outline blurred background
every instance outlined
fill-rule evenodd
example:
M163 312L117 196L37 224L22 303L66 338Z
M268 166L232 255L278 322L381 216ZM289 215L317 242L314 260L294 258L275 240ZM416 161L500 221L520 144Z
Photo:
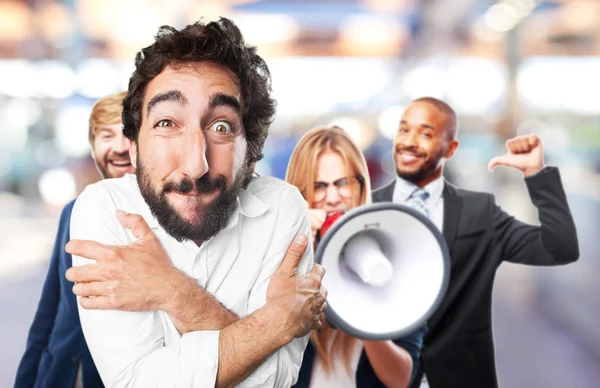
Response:
M501 167L490 173L486 165L491 157L504 153L504 140L519 134L537 133L544 142L546 163L559 166L578 229L581 248L580 262L560 268L534 268L504 263L499 270L494 293L494 326L500 387L600 387L600 281L600 201L600 0L270 0L264 1L216 0L1 0L0 5L0 339L0 387L11 386L41 290L62 206L98 177L88 149L87 123L93 103L104 95L126 89L136 51L151 43L158 27L167 24L180 28L202 17L210 21L222 15L234 19L249 42L256 45L271 69L278 110L257 172L283 178L292 149L303 132L319 124L337 124L349 131L366 154L374 189L395 178L391 149L401 112L411 99L427 95L442 98L455 108L460 118L460 149L447 166L446 179L464 188L494 192L503 208L525 222L537 223L537 213L531 204L520 173Z

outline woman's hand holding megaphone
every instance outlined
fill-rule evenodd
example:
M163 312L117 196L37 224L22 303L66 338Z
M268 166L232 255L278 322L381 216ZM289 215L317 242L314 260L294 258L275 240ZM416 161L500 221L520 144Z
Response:
M326 219L327 215L326 211L322 209L313 209L309 208L308 213L309 213L309 217L313 241L315 240L317 231L321 228Z

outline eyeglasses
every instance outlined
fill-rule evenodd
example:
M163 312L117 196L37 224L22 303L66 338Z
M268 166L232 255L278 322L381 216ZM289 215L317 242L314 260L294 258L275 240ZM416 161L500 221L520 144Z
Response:
M315 182L314 187L313 202L319 202L325 199L329 186L331 185L335 186L340 197L347 199L352 197L357 191L360 193L365 179L361 176L350 176L341 178L333 182Z

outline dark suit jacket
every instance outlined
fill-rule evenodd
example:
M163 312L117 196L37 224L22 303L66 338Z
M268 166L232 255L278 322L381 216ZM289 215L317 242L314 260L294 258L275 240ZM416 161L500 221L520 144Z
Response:
M371 365L364 349L360 356L356 372L356 388L385 388L383 384L377 377L374 370ZM426 332L426 326L421 328L407 336L394 340L395 343L405 349L411 356L413 363L412 379L417 375L419 358L423 341L423 337ZM297 383L292 387L297 388L308 388L310 384L314 362L316 355L316 351L310 340L305 351Z
M102 383L87 347L80 324L76 298L72 291L73 283L64 278L66 270L72 266L72 256L65 251L65 245L70 239L70 219L74 200L63 209L48 271L36 313L29 332L25 352L18 367L14 388L34 387L38 388L73 387L78 367L81 362L83 380L85 388L103 387Z
M420 366L426 374L432 388L454 387L467 388L497 388L497 382L491 321L491 306L492 290L496 270L503 261L541 266L562 265L578 260L579 252L576 231L557 168L547 167L535 175L524 179L532 201L539 213L540 227L529 225L517 220L503 211L496 203L492 194L476 192L459 189L446 182L443 190L444 208L443 234L450 250L451 262L450 282L443 301L428 322L428 331L424 339ZM372 193L374 202L392 201L394 182ZM417 378L413 387L419 387Z

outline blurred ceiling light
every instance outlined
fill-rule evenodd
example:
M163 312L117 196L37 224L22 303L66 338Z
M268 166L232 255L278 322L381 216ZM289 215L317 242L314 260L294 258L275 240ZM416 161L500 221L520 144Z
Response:
M37 85L38 83L39 96L60 99L65 98L72 95L74 92L76 81L75 73L70 66L63 62L57 61L46 60L37 63L38 72Z
M339 35L336 48L342 55L353 56L372 56L383 57L390 56L394 57L400 55L410 36L410 32L405 24L398 20L390 16L384 15L354 15L345 18L339 28Z
M278 58L269 62L273 83L273 94L278 103L277 111L278 115L292 116L328 114L337 107L348 109L364 103L377 94L390 82L392 70L389 62L380 59L370 58L347 58L306 57L302 58ZM360 76L368 73L369 77Z
M551 61L538 58L532 58L522 63L517 75L517 90L527 104L538 109L547 110L559 110L562 90L560 81L561 77L557 72Z
M68 103L59 109L56 119L55 126L55 139L58 149L65 155L76 157L83 157L89 153L88 130L89 117L92 106L87 104L79 103Z
M91 98L100 98L119 90L121 85L120 74L112 60L96 58L97 59L89 59L84 61L79 65L77 74L78 84L78 90L81 95Z
M0 127L0 149L11 151L19 151L25 148L28 138L28 129L30 125L38 121L42 115L39 106L35 102L28 100L11 99L5 104L0 111L0 120L3 124Z
M0 92L12 97L18 97L22 98L31 97L37 97L37 88L38 90L36 71L34 64L28 61L18 59L20 60L4 60L0 62Z
M252 44L289 41L295 39L299 32L299 27L295 19L289 15L283 14L236 13L233 17L237 25L243 34L246 41Z
M565 109L583 115L600 115L600 100L597 96L600 89L600 74L597 70L600 66L600 60L594 57L584 58L558 57L551 58L545 57L531 58L523 63L517 77L517 89L527 104L537 109L549 111Z
M135 69L135 65L134 65L133 61L121 61L116 64L118 69L119 75L118 90L127 91L128 89L129 81Z
M566 62L561 76L564 80L565 89L560 91L563 98L563 106L570 111L583 115L600 115L600 70L600 58L588 57Z
M482 41L487 42L496 42L500 41L503 37L503 35L500 31L490 28L486 22L482 19L477 19L472 26L472 31L476 38Z
M42 118L42 110L39 103L35 100L31 99L9 99L4 105L4 110L7 119L2 122L7 122L13 125L24 126L31 126L37 123Z
M506 92L506 86L508 82L506 73L501 63L484 59L472 58L465 57L453 60L448 70L448 98L452 104L459 113L470 115L477 115L484 114L493 110L497 105L501 103Z
M397 105L386 107L379 115L377 122L380 133L385 137L389 139L394 139L398 130L401 118L404 111L405 107Z
M498 3L502 4L506 4L510 6L514 9L517 14L519 18L523 18L527 16L535 9L536 5L536 0L503 0Z
M36 10L35 15L37 26L42 36L47 40L51 42L57 42L65 39L74 31L73 16L65 6L58 2L43 2Z
M17 42L22 41L29 37L33 31L31 20L32 14L30 9L26 2L18 2L13 1L9 2L0 2L0 35L3 41L15 41Z
M407 0L402 1L396 0L361 0L361 3L366 7L374 11L379 12L400 12L405 10L411 6L415 3L415 1Z
M205 0L196 2L190 5L189 11L187 13L188 20L186 21L190 24L194 23L202 18L207 21L216 20L220 17L228 17L230 10L230 6L228 6L226 1L220 0Z
M391 42L398 41L404 34L405 28L396 20L392 16L369 15L352 15L343 20L339 28L341 37L348 40L362 43L385 42Z
M75 197L76 193L76 183L73 174L69 171L63 168L58 168L45 171L41 176L38 182L38 187L41 197L46 204L59 206L65 204Z
M406 72L402 84L404 90L411 99L427 96L443 99L446 92L447 75L445 70L440 66L433 64L424 64L416 67Z
M508 31L516 26L520 19L518 12L516 10L512 4L503 3L499 3L491 6L484 15L484 20L489 27L495 30L502 32Z
M355 117L347 116L344 116L333 119L327 126L337 126L345 130L348 134L356 143L361 150L364 150L368 148L374 140L376 135L375 131L368 126L361 120Z
M76 0L76 5L81 26L86 36L98 40L111 40L125 45L130 44L136 46L138 50L152 43L159 27L163 25L174 25L174 14L182 12L182 7L176 6L160 6L160 1L152 2L141 0Z

